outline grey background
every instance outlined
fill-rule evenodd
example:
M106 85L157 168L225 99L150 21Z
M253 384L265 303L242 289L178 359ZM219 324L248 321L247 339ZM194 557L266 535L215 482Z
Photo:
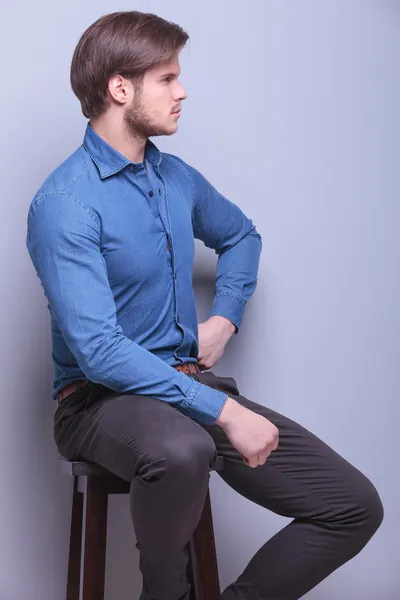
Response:
M86 124L69 86L69 63L81 31L102 14L121 9L146 9L181 23L191 34L191 44L182 58L182 82L189 91L177 136L160 141L160 147L178 154L198 168L254 220L264 240L258 290L248 306L241 330L214 371L235 376L242 393L303 423L366 473L380 490L386 512L384 524L368 547L306 597L315 600L395 600L398 596L399 543L398 510L399 482L399 259L399 109L400 5L395 0L349 0L214 2L152 1L116 4L107 0L60 3L41 0L2 4L0 26L2 103L0 156L2 207L0 226L1 262L1 376L0 451L2 483L0 490L0 597L5 600L62 600L65 584L71 483L58 473L52 436L50 333L45 299L25 249L26 212L32 196L48 173L80 144ZM261 544L287 522L238 496L213 474L212 497L222 587L235 578ZM138 598L140 588L138 562L126 497L111 498L107 575L107 600ZM205 319L212 300L215 256L199 243L195 273L199 321Z

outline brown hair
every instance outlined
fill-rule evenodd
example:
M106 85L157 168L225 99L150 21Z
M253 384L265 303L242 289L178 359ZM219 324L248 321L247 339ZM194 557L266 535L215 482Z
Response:
M109 79L114 75L119 74L132 80L139 86L146 70L171 58L173 54L183 48L189 36L179 25L167 21L156 15L133 11L126 11L104 15L86 29L80 38L73 54L70 76L71 86L80 103L84 116L90 119L101 115L109 104L107 93Z

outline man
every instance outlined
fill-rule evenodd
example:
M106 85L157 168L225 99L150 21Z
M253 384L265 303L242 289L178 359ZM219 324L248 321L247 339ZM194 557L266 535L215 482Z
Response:
M188 600L190 588L185 576L187 543L199 520L208 485L209 473L218 453L226 458L222 478L234 489L257 504L294 520L260 549L239 578L222 593L223 600L292 600L300 597L362 549L380 525L383 513L378 493L367 478L307 430L287 418L240 395L233 377L218 377L209 369L219 360L230 337L241 325L243 312L256 287L261 240L253 224L240 209L215 190L198 171L175 156L160 153L148 137L175 134L185 92L179 82L179 54L189 37L181 28L158 17L137 12L123 12L104 16L85 31L75 50L71 67L71 85L89 121L82 146L49 176L33 200L28 215L27 247L48 300L51 322L54 371L53 398L57 400L54 435L60 452L67 458L93 460L131 483L131 513L139 547L144 600ZM209 320L197 325L192 283L195 237L218 253L216 292Z

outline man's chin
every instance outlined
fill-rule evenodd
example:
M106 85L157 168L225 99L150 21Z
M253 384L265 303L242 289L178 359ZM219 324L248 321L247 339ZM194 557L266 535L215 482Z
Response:
M178 129L178 124L177 124L173 125L173 126L169 128L168 133L165 135L172 135L176 133Z
M177 124L172 126L171 126L154 130L153 131L148 137L169 136L174 134L177 132L178 128Z

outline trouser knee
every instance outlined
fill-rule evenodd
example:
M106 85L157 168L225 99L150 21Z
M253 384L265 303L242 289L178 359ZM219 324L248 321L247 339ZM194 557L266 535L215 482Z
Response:
M377 490L373 485L365 476L360 477L355 477L354 488L349 495L349 499L346 504L341 510L337 511L333 519L334 528L346 533L347 542L346 547L350 555L355 555L365 546L375 533L381 524L383 519L383 506ZM332 523L332 519L328 519Z
M215 444L209 434L203 430L199 428L199 435L192 435L185 439L182 438L165 441L152 451L151 455L142 458L140 462L142 463L136 474L143 480L148 481L153 481L156 479L166 478L171 481L171 486L178 483L188 485L206 477L212 468L217 455Z

